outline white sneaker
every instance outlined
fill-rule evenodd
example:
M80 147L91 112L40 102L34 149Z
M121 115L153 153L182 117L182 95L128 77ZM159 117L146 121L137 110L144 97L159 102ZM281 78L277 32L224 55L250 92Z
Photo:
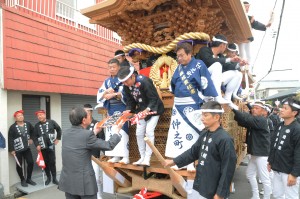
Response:
M145 166L150 166L150 161L151 157L145 157L144 160L139 164Z
M112 163L115 163L120 161L120 157L114 157L110 159L106 162Z
M138 161L131 163L134 165L139 165L143 162L144 158L145 157L141 157Z
M217 96L216 98L215 96L215 101L216 101L221 104L227 104L231 103L227 100L219 96Z
M124 157L118 162L121 164L129 164L129 162L130 162L128 157Z
M194 166L194 163L190 163L192 164L187 165L187 171L190 172L196 172L196 170Z

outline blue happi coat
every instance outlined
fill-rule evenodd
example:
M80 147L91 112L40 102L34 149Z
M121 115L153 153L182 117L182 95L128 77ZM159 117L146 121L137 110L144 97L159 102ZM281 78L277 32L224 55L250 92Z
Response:
M122 97L121 99L118 99L115 97L109 100L107 100L104 98L103 97L104 92L108 89L111 88L116 92L120 92L121 94L123 91L123 84L120 82L119 81L117 77L109 77L104 81L102 86L100 87L98 91L97 98L98 107L103 107L107 109L109 117L115 113L121 113L126 110L125 98L122 93ZM126 132L128 132L128 127L127 123L123 126L123 130Z
M199 110L201 105L204 101L204 96L209 96L213 97L217 96L217 93L210 76L210 74L205 64L200 60L192 58L187 66L183 66L179 65L175 71L171 81L171 89L175 96L174 100L174 104L172 112L172 116L170 125L166 147L165 155L168 157L175 157L179 155L186 150L190 148L190 146L196 142L200 133L202 125L199 116L195 119L194 115L196 110Z
M198 106L202 104L203 102L203 96L210 96L215 97L218 95L211 79L211 76L206 66L202 60L198 60L194 58L193 57L187 66L183 66L179 65L176 69L173 75L171 82L171 87L173 94L174 92L175 97L189 97L191 96L191 92L189 91L187 87L181 79L180 74L180 66L185 75L189 82L196 91L196 95L192 96L195 102Z

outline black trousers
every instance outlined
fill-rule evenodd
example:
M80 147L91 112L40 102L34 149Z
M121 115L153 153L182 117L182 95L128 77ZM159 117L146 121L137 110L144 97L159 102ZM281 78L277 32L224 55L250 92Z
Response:
M55 148L51 149L50 148L41 150L42 152L42 154L45 162L46 168L45 167L45 172L48 178L50 178L52 173L52 177L55 178L56 178L56 163ZM50 173L51 171L51 175ZM54 148L54 145L53 146Z
M80 195L73 195L69 193L65 192L66 199L97 199L97 195L96 194L94 195L78 196Z
M27 149L27 150L20 152L16 152L16 156L21 166L21 168L16 162L16 169L19 176L22 182L25 178L23 174L22 163L23 157L27 164L27 179L31 179L33 168L33 161L32 154L30 148Z

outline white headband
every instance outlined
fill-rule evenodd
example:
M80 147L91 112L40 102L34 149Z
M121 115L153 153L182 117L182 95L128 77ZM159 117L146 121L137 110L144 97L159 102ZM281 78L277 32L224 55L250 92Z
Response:
M270 113L271 111L271 109L267 106L265 106L265 110Z
M201 112L207 113L205 112L214 113L224 113L224 110L223 109L219 110L221 109L201 109Z
M88 111L93 111L93 108L83 108Z
M284 104L287 104L293 106L295 108L299 109L300 111L300 105L299 105L295 103L293 103L289 104L287 100Z
M217 41L223 43L228 44L228 42L224 40L213 37L212 40L213 41Z
M125 56L125 54L123 53L121 54L115 55L114 58L116 58L120 56Z
M118 78L119 81L122 82L126 81L134 72L134 68L135 67L131 66L130 66L129 70L130 68L130 73L125 77L122 79Z
M234 52L238 50L236 49L232 49L227 47L228 50Z
M258 106L264 109L266 109L264 105L262 105L259 103L255 103L251 106Z

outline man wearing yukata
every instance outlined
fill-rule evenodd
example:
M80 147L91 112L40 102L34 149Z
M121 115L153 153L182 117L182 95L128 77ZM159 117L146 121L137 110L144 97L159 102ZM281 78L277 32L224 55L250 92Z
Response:
M268 168L270 172L271 168L274 172L273 181L273 197L277 199L299 199L299 187L300 165L300 125L296 118L300 112L300 102L292 98L288 98L283 101L283 106L280 111L280 116L284 121L278 124L274 132L274 137L272 138L270 156L269 154L268 163L269 161Z
M117 74L120 68L120 62L116 59L111 59L108 63L108 69L111 76L105 80L99 90L97 96L97 103L98 103L97 107L102 107L106 108L108 112L108 116L117 115L121 113L126 110L125 100L122 93L123 89L123 85L118 79ZM118 162L122 164L129 164L129 140L128 131L129 129L128 122L123 125L123 127L120 131L122 138L116 147L111 151L106 151L105 154L106 156L110 156L114 157L107 161L113 163ZM105 129L105 138L107 142L113 134L112 126L110 126Z
M206 128L201 133L196 143L189 149L182 154L172 160L166 159L163 165L166 166L170 166L175 164L179 167L186 165L198 160L198 164L196 170L196 175L193 186L193 190L191 198L204 199L224 199L229 197L230 191L230 186L235 170L237 158L232 137L224 130L220 124L221 115L224 111L219 103L214 101L210 101L202 105L201 108L202 113L201 120Z
M144 139L145 135L147 136L152 143L154 143L154 137L155 139L154 131L160 116L164 111L164 107L163 103L159 97L158 93L151 79L145 76L135 74L134 71L135 70L133 66L128 65L126 66L122 66L118 74L119 81L123 82L124 86L124 94L126 98L126 112L137 113L135 114L143 115L137 123L136 131L137 141L139 151L140 155L140 159L132 164L139 165L150 166L150 162L152 151L150 147L146 143ZM155 114L146 114L150 112L155 112Z
M179 64L174 73L171 80L171 90L175 97L170 125L166 147L165 156L172 158L176 157L188 149L197 141L200 132L204 127L200 121L193 122L189 117L195 111L199 110L201 105L204 101L205 96L217 97L217 93L213 84L206 66L203 62L192 57L192 46L188 43L182 43L177 46L177 56ZM187 166L187 170L193 172L195 171L194 163L191 163ZM175 165L172 169L179 170Z

